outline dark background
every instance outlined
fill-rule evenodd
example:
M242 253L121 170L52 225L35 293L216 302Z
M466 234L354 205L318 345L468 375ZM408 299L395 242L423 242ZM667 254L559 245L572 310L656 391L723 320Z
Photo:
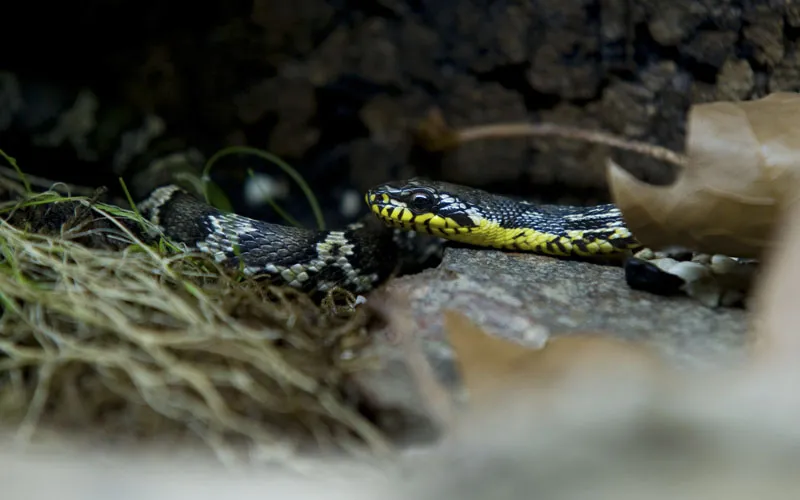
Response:
M331 226L343 222L337 201L348 190L359 192L378 182L420 174L548 201L597 201L605 199L604 160L610 153L638 177L656 183L669 183L676 173L666 165L639 156L623 155L603 147L552 139L515 139L470 144L444 155L427 154L414 145L409 131L436 108L453 127L519 120L546 121L597 129L682 150L686 112L691 103L755 98L776 91L794 91L799 87L797 42L800 37L800 7L785 2L706 0L526 0L390 0L362 1L328 0L239 0L214 2L95 0L80 2L18 2L5 7L0 38L0 72L5 73L5 94L0 84L0 148L15 156L25 171L64 181L118 188L117 175L135 180L138 166L115 170L109 159L117 132L146 112L162 117L170 136L209 155L227 144L245 144L268 150L296 167L322 200ZM38 147L32 137L54 123L55 109L69 109L81 88L89 88L103 106L97 129L89 140L101 143L96 159L79 158L68 143L55 148ZM239 212L270 218L239 202L247 166L280 177L279 170L253 158L232 158L214 174L230 192ZM308 222L306 199L296 195L282 204ZM18 82L25 106L9 104L8 79ZM37 112L51 117L36 122Z

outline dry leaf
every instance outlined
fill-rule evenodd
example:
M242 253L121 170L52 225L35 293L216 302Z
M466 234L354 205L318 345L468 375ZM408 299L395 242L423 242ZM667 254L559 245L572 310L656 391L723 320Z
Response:
M455 353L464 386L468 393L472 407L493 407L506 396L519 397L520 392L548 389L560 389L567 384L589 382L601 375L605 376L618 374L633 382L642 381L644 376L658 374L662 365L660 357L642 344L623 341L610 336L597 334L586 334L552 337L542 349L534 349L515 342L488 334L459 312L450 310L444 312L445 330Z
M630 229L644 245L655 249L676 245L707 253L719 253L733 256L757 258L773 244L773 231L783 206L797 195L800 168L800 95L789 93L776 93L759 100L744 102L720 102L696 105L690 111L688 121L687 149L688 163L676 183L666 187L654 186L641 182L609 160L608 181L614 201L620 208Z
M776 251L769 256L769 264L759 279L756 296L754 296L756 316L753 326L751 342L757 360L775 363L786 359L790 365L796 365L800 355L800 310L797 306L797 298L800 293L800 256L797 250L800 246L800 203L793 203L781 225L783 229Z

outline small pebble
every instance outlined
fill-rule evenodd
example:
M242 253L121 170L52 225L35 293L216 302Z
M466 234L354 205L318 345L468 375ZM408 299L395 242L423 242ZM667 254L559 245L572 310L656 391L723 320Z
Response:
M688 283L694 282L712 276L709 268L701 264L689 261L684 261L680 262L677 262L668 269L663 269L671 274L681 277Z
M697 300L706 306L713 308L718 306L723 292L719 283L715 280L708 267L702 264L689 261L681 261L672 266L668 272L683 279L685 283L684 289L687 295Z
M675 249L667 252L667 254L672 258L679 261L690 261L693 256L693 252L689 250L685 249Z
M715 308L719 306L724 292L719 284L709 275L704 278L688 283L685 288L687 295L697 300L709 308Z
M676 260L669 258L657 258L649 260L649 262L665 272L671 272L670 270L678 263Z
M711 262L712 256L709 254L704 254L700 253L702 254L697 254L692 258L692 262L694 262L705 265L709 265Z
M735 259L724 255L716 254L711 257L710 267L713 274L728 274L736 272L740 265Z
M733 307L743 303L746 298L746 290L759 263L751 259L739 259L719 254L693 253L678 247L655 251L647 247L634 254L634 257L648 262L662 271L681 279L684 283L679 287L684 293L708 307Z
M655 253L655 258L671 258L680 261L690 260L692 258L693 252L685 248L675 246L677 247L669 247L656 252Z
M720 300L720 305L724 307L731 307L743 304L746 298L746 293L741 290L732 289L728 289L723 291L722 296Z

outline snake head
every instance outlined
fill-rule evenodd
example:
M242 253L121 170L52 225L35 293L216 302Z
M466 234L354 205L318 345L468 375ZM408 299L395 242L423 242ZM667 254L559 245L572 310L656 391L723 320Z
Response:
M452 188L448 188L449 184L416 178L410 180L386 183L368 190L365 196L366 203L379 219L389 226L451 238L456 235L468 233L479 225L479 220L469 205L459 199Z

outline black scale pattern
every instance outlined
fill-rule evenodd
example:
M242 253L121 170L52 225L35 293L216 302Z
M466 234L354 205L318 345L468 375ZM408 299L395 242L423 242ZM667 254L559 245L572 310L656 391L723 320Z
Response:
M138 205L144 216L157 224L169 239L185 244L189 249L196 249L215 256L217 260L234 267L243 266L248 274L266 277L277 283L286 284L308 292L326 291L335 285L357 293L366 292L398 270L399 263L398 248L393 231L370 219L344 231L319 231L272 224L220 211L202 202L179 188L168 186L155 190L152 196ZM304 272L306 279L299 277Z

